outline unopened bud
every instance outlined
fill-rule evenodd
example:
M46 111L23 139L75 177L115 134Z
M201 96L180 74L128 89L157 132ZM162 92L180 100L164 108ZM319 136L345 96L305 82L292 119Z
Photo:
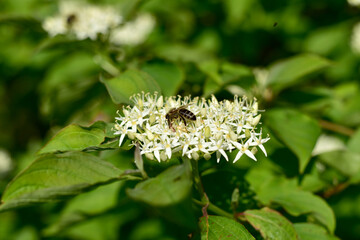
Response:
M150 160L154 160L154 155L151 153L145 153L145 157Z
M156 105L159 109L160 108L163 106L163 96L160 96L156 103Z
M250 138L251 136L250 130L248 129L246 129L245 132L245 136L246 138Z
M149 123L152 124L156 121L156 116L153 114L151 114L149 118Z
M191 154L193 159L195 160L199 160L200 157L198 153L196 152L192 152Z
M163 150L160 154L160 158L162 161L166 161L168 158L165 152Z
M205 160L210 160L211 158L211 154L207 153L205 153L204 156Z
M254 126L256 126L259 122L261 118L261 114L258 115L254 118L253 119L251 124Z
M237 135L232 131L229 132L230 138L232 141L237 141Z
M136 136L134 132L128 132L127 134L129 138L129 139L134 140Z
M204 132L205 130L205 134L204 134L206 139L209 139L211 135L211 131L209 126L206 126Z
M254 146L251 150L251 154L252 153L255 155L258 151L259 150L255 147Z

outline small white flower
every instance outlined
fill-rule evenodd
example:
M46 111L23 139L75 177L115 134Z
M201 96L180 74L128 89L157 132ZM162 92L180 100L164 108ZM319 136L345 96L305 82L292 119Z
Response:
M140 148L140 154L145 156L151 160L155 159L160 162L177 156L179 157L184 156L195 159L202 157L209 159L214 152L218 163L222 157L229 161L227 153L235 149L239 150L233 162L238 161L243 154L255 160L256 147L259 147L266 156L267 154L264 145L270 138L269 137L263 138L261 128L258 132L256 127L260 120L260 114L258 114L258 105L255 99L249 102L246 98L240 99L235 95L233 102L227 100L219 102L214 96L209 100L196 98L184 97L171 97L165 98L156 94L143 93L134 95L131 99L134 103L133 107L123 107L123 114L116 118L115 130L115 134L120 135L119 143L122 144L126 135L132 140L134 146L138 141ZM166 116L170 109L180 107L184 106L196 116L196 121L185 120L187 126L181 118L171 121L173 128L169 128Z

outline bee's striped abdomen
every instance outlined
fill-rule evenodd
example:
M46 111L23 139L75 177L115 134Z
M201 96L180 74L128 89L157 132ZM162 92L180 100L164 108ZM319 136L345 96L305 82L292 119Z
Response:
M189 120L195 121L196 119L196 118L195 114L188 110L184 108L180 108L182 109L179 109L179 113L185 118Z

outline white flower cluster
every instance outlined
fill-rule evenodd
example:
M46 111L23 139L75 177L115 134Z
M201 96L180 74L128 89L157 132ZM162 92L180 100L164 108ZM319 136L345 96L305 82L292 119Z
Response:
M70 33L74 34L77 39L82 40L87 39L96 40L99 34L108 35L111 42L118 45L137 45L144 42L155 26L155 18L149 14L140 15L132 21L123 24L123 18L113 7L107 6L100 6L92 5L79 1L70 1L66 0L59 3L59 14L55 16L46 18L43 24L43 28L48 32L51 37L60 34L66 34Z
M355 6L359 7L360 5L360 0L348 0L349 5Z
M124 24L124 25L113 30L110 39L111 42L118 45L138 45L144 42L148 36L152 31L155 25L155 20L153 16L149 14L143 14L138 16L135 20Z
M227 153L237 149L238 152L233 162L238 161L243 154L255 160L254 152L255 154L258 146L266 156L266 152L263 144L269 140L269 137L263 138L261 129L256 129L262 115L258 113L258 104L255 98L251 101L245 98L241 99L235 96L233 101L224 100L220 102L213 96L208 100L196 97L195 98L178 96L165 98L156 94L143 93L132 96L132 101L135 103L133 107L128 106L123 108L123 114L116 118L115 130L115 134L120 135L119 146L123 143L125 136L132 140L132 144L140 144L140 154L152 160L165 161L175 155L180 156L185 156L197 160L201 157L207 159L211 159L211 154L216 153L218 163L222 155L228 161ZM182 115L173 115L175 119L170 118L172 126L169 126L166 116L171 109L184 107L187 111L182 111ZM189 114L188 110L195 115L196 120L192 121L184 113Z
M9 154L6 150L2 149L0 149L0 180L3 176L7 176L5 175L10 172L13 166L12 160Z
M360 54L360 23L357 23L353 28L351 39L351 40L350 44L353 52L357 54Z
M86 4L82 2L72 1L60 1L59 8L59 15L47 18L43 24L43 28L52 36L60 34L73 33L77 39L82 40L88 38L95 40L99 34L107 34L111 28L118 26L122 21L122 17L112 8L110 6L104 7Z

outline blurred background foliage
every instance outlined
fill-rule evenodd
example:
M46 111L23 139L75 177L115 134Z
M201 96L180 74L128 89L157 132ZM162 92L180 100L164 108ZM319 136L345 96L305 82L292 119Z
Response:
M297 150L288 145L286 140L292 133L291 128L297 128L296 120L283 135L267 125L276 124L278 117L276 109L296 109L321 125L321 134L330 137L338 148L336 152L320 153L313 156L304 171L301 188L324 197L335 213L337 225L335 233L340 239L359 239L360 233L360 146L360 132L358 128L360 121L360 58L350 47L353 25L359 21L360 8L353 7L343 0L273 0L223 0L193 1L189 0L167 1L156 0L140 1L125 0L91 1L97 4L111 4L121 12L134 7L138 10L152 13L156 19L156 27L146 42L136 47L126 47L120 51L103 45L97 41L76 41L63 36L50 38L41 26L43 19L57 12L57 1L31 0L1 0L0 5L0 117L0 144L3 155L11 158L11 166L0 173L0 194L11 179L34 160L36 152L57 132L68 124L75 123L87 126L98 120L113 122L118 105L112 102L105 86L99 79L108 74L104 69L104 63L118 61L117 67L122 70L133 68L141 69L155 78L165 95L177 95L207 96L214 94L221 99L230 98L234 94L255 96L261 103L261 109L265 109L264 131L270 131L271 140L268 145L269 158L261 157L256 163L244 158L236 164L233 178L225 171L233 165L222 163L216 168L225 170L212 177L210 172L204 174L204 184L210 198L225 210L231 211L230 201L226 202L235 186L240 188L242 204L237 211L258 207L259 203L253 198L254 194L245 181L239 180L250 167L255 170L246 173L247 181L257 179L251 172L258 171L272 171L290 178L299 175ZM180 239L186 226L181 228L162 213L126 199L125 189L134 186L133 182L110 184L63 202L0 213L0 239L38 239L48 237L67 239L115 239L120 235L124 239ZM101 153L102 157L122 169L132 168L132 153L110 151ZM215 179L223 179L225 186L219 189L213 188ZM160 167L148 163L148 168L153 170ZM262 81L267 75L271 82L266 84ZM287 115L278 124L286 124ZM289 76L282 81L279 76ZM172 83L167 83L167 77L172 79ZM123 161L117 161L120 153ZM293 118L300 117L294 112ZM345 150L337 146L346 146ZM207 162L202 167L206 170Z

